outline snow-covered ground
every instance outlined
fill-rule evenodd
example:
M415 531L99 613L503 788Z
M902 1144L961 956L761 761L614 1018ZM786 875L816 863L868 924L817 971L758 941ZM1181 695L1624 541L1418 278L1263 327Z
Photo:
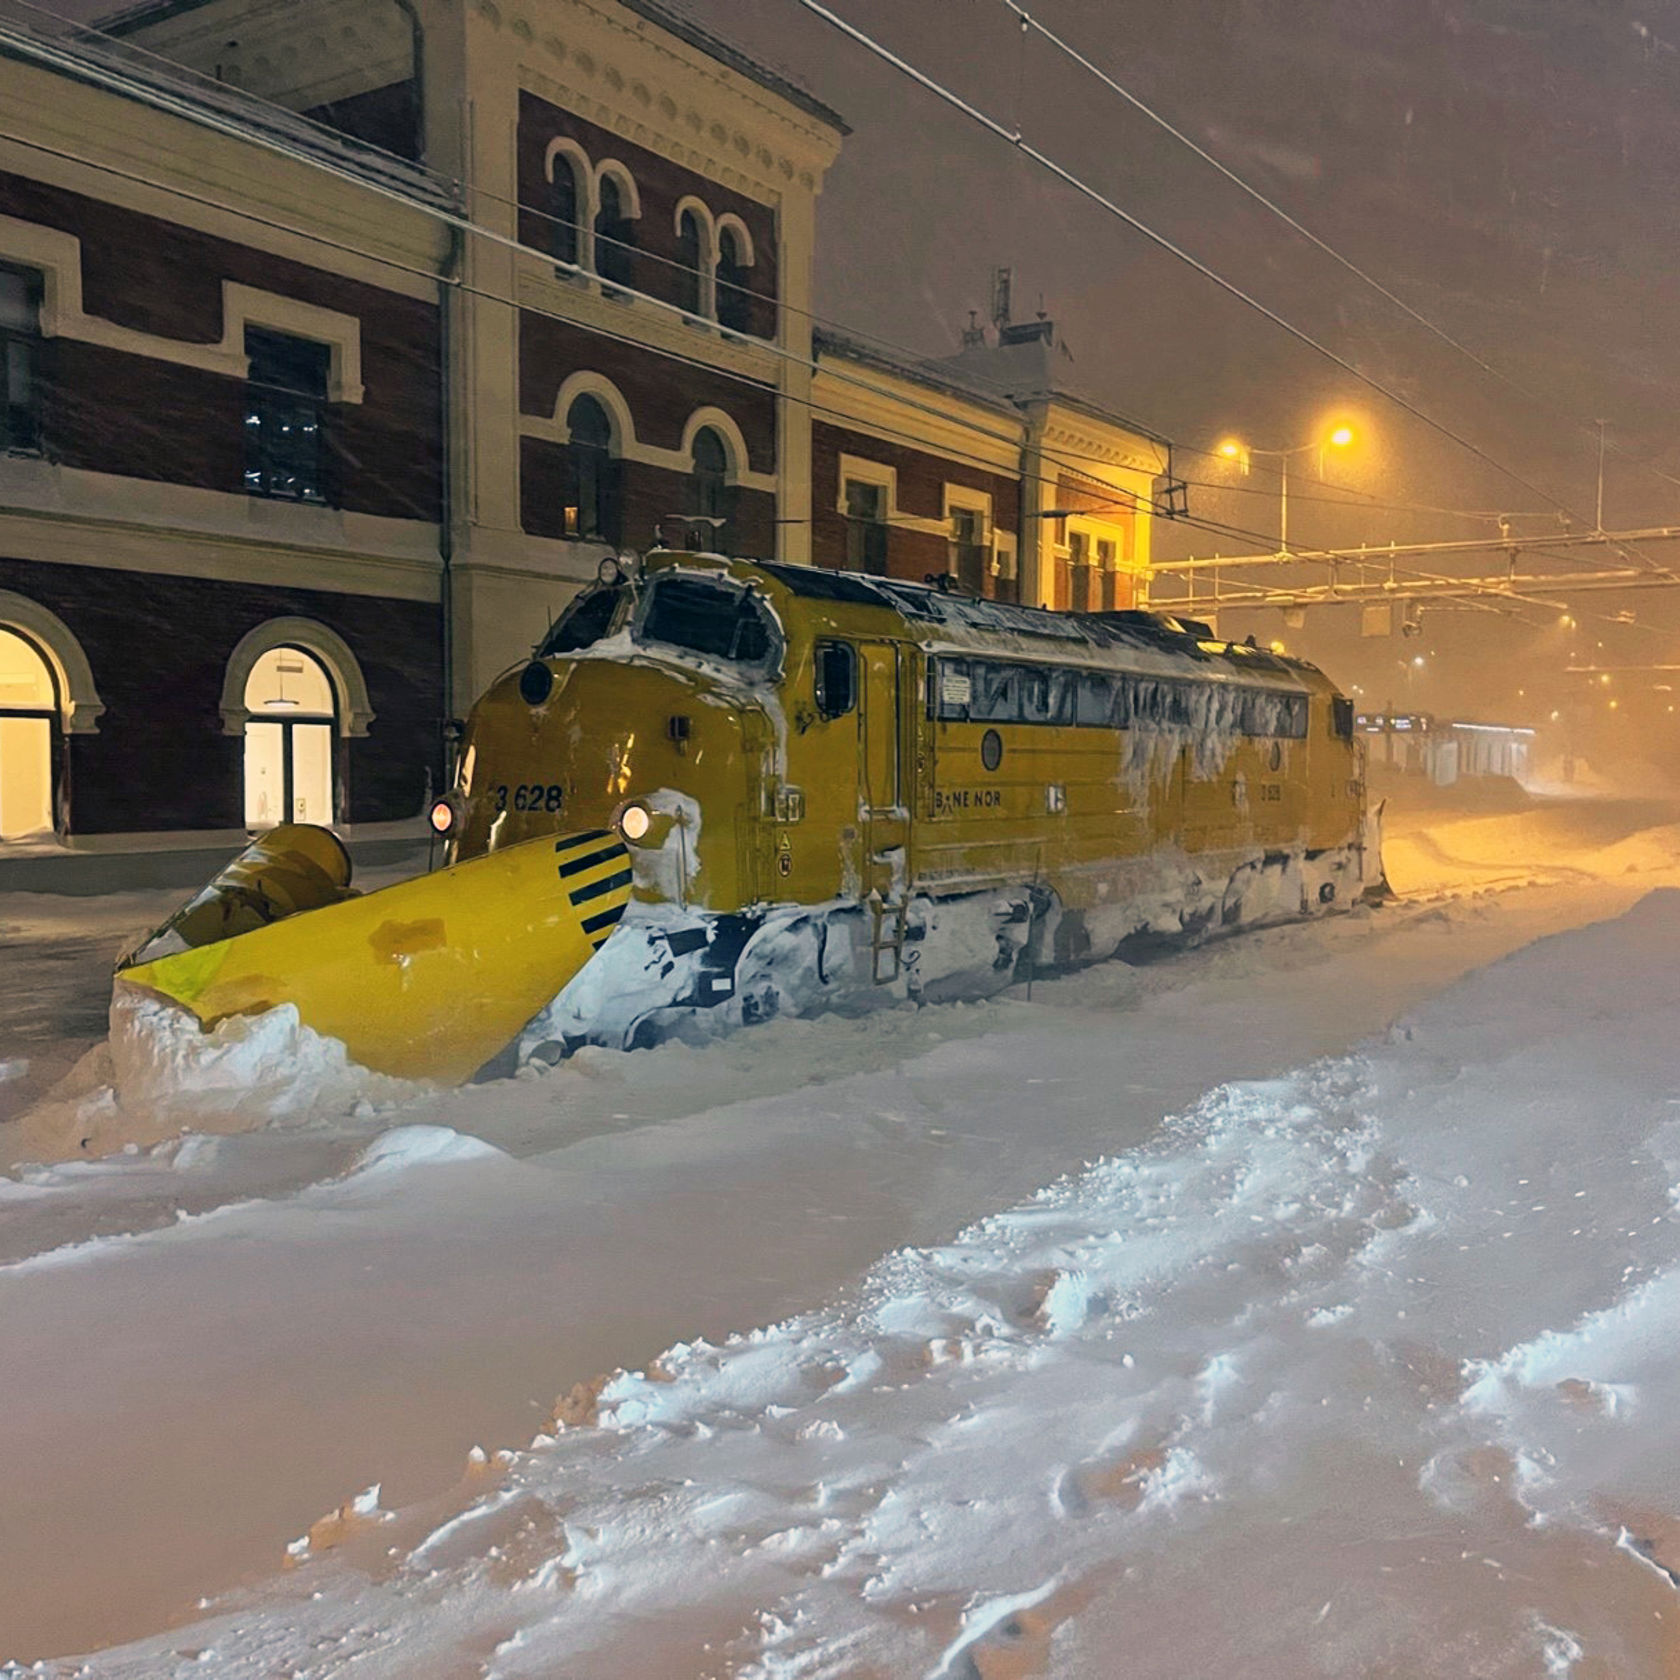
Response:
M982 1005L767 1026L706 1048L587 1054L549 1073L349 1116L24 1172L0 1184L0 1333L10 1358L0 1446L0 1653L26 1659L137 1641L45 1672L70 1675L943 1675L1654 1674L1680 1659L1680 1437L1667 1425L1680 1385L1664 1358L1680 1306L1680 1076L1671 1046L1680 1017L1680 843L1669 812L1593 812L1538 843L1529 813L1498 834L1437 817L1390 848L1414 895L1396 907L1243 936L1138 969L1112 964ZM7 928L66 912L9 902Z

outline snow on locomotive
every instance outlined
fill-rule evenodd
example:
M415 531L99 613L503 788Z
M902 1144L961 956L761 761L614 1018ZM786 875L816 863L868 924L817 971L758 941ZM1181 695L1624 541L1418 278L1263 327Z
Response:
M884 578L678 552L654 552L640 568L608 560L526 665L498 679L473 709L447 811L453 862L547 835L598 830L603 844L629 842L634 880L630 907L590 930L599 952L525 1034L525 1052L593 1043L628 1046L768 1017L913 997L981 995L1018 976L1108 956L1134 935L1184 935L1349 905L1365 883L1364 787L1351 705L1313 665L1212 637L1205 627L1141 612L1069 614L982 600Z

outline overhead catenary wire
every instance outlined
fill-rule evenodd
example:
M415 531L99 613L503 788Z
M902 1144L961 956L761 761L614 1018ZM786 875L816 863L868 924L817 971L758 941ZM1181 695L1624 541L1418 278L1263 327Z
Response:
M212 208L224 210L274 230L297 234L327 249L379 262L398 271L436 280L432 271L413 264L406 264L376 252L242 208L235 209L215 199L23 137L0 132L0 138L59 158L134 181ZM623 333L592 324L591 334L739 383L842 423L850 419L848 411L777 389L757 377ZM457 278L450 289L557 321L570 322L571 318L526 299L518 301L486 288L469 285ZM1191 515L1179 521L1217 535L1258 543L1268 541L1261 533ZM1291 556L1306 562L1370 563L1372 557L1352 551L1303 547ZM820 365L841 380L850 378L832 366L757 340L758 348L776 353L814 372ZM999 471L991 458L944 449L946 456L989 474ZM1052 465L1084 476L1081 457L1068 459L1045 449L1040 455ZM925 447L925 439L913 432L900 430L875 422L874 429L905 443ZM1135 510L1151 506L1147 498L1114 487L1125 501L1115 503ZM1020 474L1021 480L1060 489L1062 479L1042 474ZM1245 604L1263 607L1268 591L1260 586L1249 586ZM1400 574L1424 582L1444 581L1440 575L1403 567ZM958 429L971 430L994 442L1004 436L958 419ZM616 290L681 314L673 305L619 286ZM516 244L517 249L552 263L550 255ZM864 389L875 389L868 380L849 379ZM947 412L929 406L928 411L950 421ZM1155 568L1170 573L1171 562Z
M1546 501L1557 501L1541 487L1313 336L1026 140L1021 132L1011 129L817 0L792 1L864 48L981 127L1012 146L1050 174L1217 287L1408 414L1504 476ZM1646 556L1639 556L1643 564L1655 566ZM1574 518L1582 517L1559 502Z
M1425 330L1482 371L1539 408L1564 419L1587 435L1602 436L1600 424L1573 414L1500 369L1402 297L1259 189L1086 55L1015 0L1000 0L1000 4L1019 19L1023 33L1033 31L1290 229ZM1680 485L1680 479L1627 452L1611 438L1607 447L1670 485Z
M909 370L926 369L949 379L951 370L938 368L937 359L876 332L792 303L771 292L740 284L732 288L744 297L770 305L782 313L828 328L862 345L903 359ZM587 231L597 245L605 244L633 254L637 262L694 274L694 270L680 260L607 235L562 217L548 209L473 182L472 198L527 216L545 226L569 228L579 240ZM117 41L98 26L78 23L31 0L3 0L4 5L26 10L132 56L148 59L158 72L215 89L225 95L227 88L200 73L130 41ZM331 168L321 157L277 144L273 138L222 123L212 125L221 131L310 165ZM460 232L471 232L556 263L555 254L528 245L457 213L448 218ZM331 127L259 95L240 89L241 98L326 135L342 139ZM1010 401L1010 394L1004 383L977 369L964 368L960 380L981 389L973 393L976 400ZM424 165L399 158L402 166L428 178L442 194L458 198L464 191L462 183ZM1113 412L1110 418L1151 438L1155 428L1133 416ZM146 83L130 82L121 89L140 99L149 97L153 90ZM437 213L437 205L386 191L411 207ZM374 184L358 173L341 169L332 171L365 187ZM395 155L360 140L356 146L395 159ZM194 121L196 107L174 112ZM122 78L103 65L109 79L120 83ZM566 265L587 276L588 272L574 263ZM1099 456L1075 457L1102 464ZM677 306L648 297L669 310ZM294 229L306 238L315 235ZM8 32L0 25L0 38Z
M381 263L399 270L406 266L409 272L433 280L437 278L430 269L394 262L388 255L327 238L312 229L302 229L196 194L188 193L174 184L157 181L18 136L8 136L15 142L91 168L103 170L193 200L222 211L246 216L259 223L295 234L318 244ZM753 376L737 374L708 360L685 356L647 343L643 338L619 334L592 327L597 336L613 339L647 352L664 356L741 382L844 422L849 417L844 410L828 408L821 404L780 390ZM341 169L335 171L362 187L397 198L410 206L442 217L465 232L490 239L523 253L550 263L555 262L552 254L524 245L517 239L444 211L439 207L415 200L365 179L353 171ZM236 124L227 125L216 123L211 126L225 126L234 137L246 143L256 142L295 157L309 166L331 170L333 166L314 156L296 153L262 135L255 135ZM455 289L476 294L509 307L528 307L531 313L561 320L571 319L554 311L522 303L479 288L468 287L456 282ZM759 349L795 362L814 371L819 364L813 359L800 357L780 346L761 340L754 340ZM686 317L687 312L661 299L620 286L615 289L674 314ZM1095 458L1059 456L1049 451L1042 451L1044 459L1068 470L1089 477L1078 463ZM1309 560L1318 558L1357 563L1357 556L1339 551L1302 551L1296 557ZM1219 526L1192 517L1184 522L1218 533L1238 534L1264 540L1235 527ZM849 377L830 363L824 363L825 370L835 377L868 388L873 388L870 381ZM959 421L959 425L1000 442L1005 434L991 432L970 421ZM968 463L992 473L998 469L992 462L981 457L969 456ZM948 421L952 418L945 410L913 403ZM1060 481L1039 475L1029 475L1026 480L1058 485ZM898 433L904 441L920 444L924 441L913 433ZM1147 506L1147 498L1131 497L1132 506ZM1433 582L1436 574L1416 574Z
M33 0L13 0L14 3L72 29L80 36L91 36L103 42L119 45L121 50L126 54L141 56L153 62L164 73L178 77L183 75L190 80L206 81L203 76L183 66L178 65L144 48L138 48L129 42L111 43L111 38L96 28L75 24L44 8L35 4ZM232 131L241 139L250 140L254 139L263 144L295 158L302 157L302 161L321 167L328 167L319 156L311 155L301 155L292 148L280 144L270 136L253 134L236 124L232 124ZM460 216L451 217L458 231L470 231L512 246L517 249L527 251L532 248L524 246L516 237L511 238L492 229L487 229ZM520 212L528 213L542 221L552 224L558 223L560 219L538 207L525 204L517 199L510 199L500 195L479 192L478 196L483 197L487 196L493 201ZM746 295L767 301L777 308L800 314L816 323L834 325L811 311L801 310L793 310L785 302L749 288L737 288ZM651 260L674 267L686 269L687 265L681 264L672 258L664 257L656 253L648 252L635 247L629 247L636 250L639 261ZM274 105L272 101L258 100L257 102L282 113L288 118L294 121L308 122L311 127L322 127L311 119L300 118L296 113L286 112L285 108ZM904 351L903 347L894 345L885 339L875 338L873 342L898 351L910 357L913 362L918 363L923 360L913 352ZM144 97L155 97L155 90L143 85L131 85L128 91ZM433 171L427 171L433 180L451 189L456 189L458 184L450 181ZM1489 456L1483 454L1483 458L1509 476L1518 477L1519 482L1526 482ZM1635 550L1640 562L1660 571L1657 563ZM203 120L204 114L196 108L191 107L183 114ZM362 185L371 185L364 178L351 172L340 170L341 174L347 173ZM606 237L597 232L595 238L616 245L623 243ZM648 300L668 309L676 307L668 304L663 300L648 298ZM1464 442L1465 446L1476 452L1476 446L1465 441L1457 439L1455 434L1449 432L1445 435L1454 437L1456 441ZM1042 161L1032 148L1024 148L1027 154L1037 161ZM225 128L230 126L224 121L215 121L210 126ZM584 231L577 223L569 224L578 235ZM981 384L994 384L980 375L977 382ZM1061 464L1068 465L1073 470L1070 458L1064 457ZM839 377L839 371L831 366L829 371ZM1544 492L1540 492L1537 487L1527 486L1532 489L1544 497ZM1378 389L1385 389L1376 385L1374 381L1366 380ZM539 252L535 254L547 257L552 254ZM1136 422L1123 421L1122 423L1136 426ZM991 124L995 128L1001 132L1001 125ZM869 335L857 335L868 341ZM1357 369L1349 369L1361 377ZM386 192L391 192L389 188L380 188ZM646 293L639 293L640 296L647 297ZM1090 460L1095 461L1095 457L1086 457ZM165 101L171 106L174 101ZM1015 143L1020 143L1018 134ZM322 132L331 133L330 129ZM405 195L397 194L399 198ZM1334 354L1326 351L1325 354Z

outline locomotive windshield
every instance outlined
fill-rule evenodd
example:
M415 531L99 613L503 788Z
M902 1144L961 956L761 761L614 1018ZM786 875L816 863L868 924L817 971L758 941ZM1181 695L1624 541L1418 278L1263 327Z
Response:
M592 645L608 633L621 603L628 593L624 585L596 587L582 592L569 604L540 647L538 657L547 657L578 651Z
M661 643L716 659L745 664L764 664L772 653L772 633L768 616L751 592L736 585L699 576L677 574L660 577L652 584L637 634L638 641Z

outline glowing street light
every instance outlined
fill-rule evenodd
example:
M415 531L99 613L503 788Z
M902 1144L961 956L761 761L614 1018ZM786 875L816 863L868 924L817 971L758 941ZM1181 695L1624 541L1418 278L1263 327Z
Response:
M1289 461L1294 457L1316 451L1320 455L1320 472L1325 448L1345 449L1355 443L1355 430L1345 422L1336 425L1321 436L1289 449L1265 449L1254 447L1235 437L1227 437L1215 447L1218 455L1237 464L1240 472L1247 475L1252 458L1263 457L1278 461L1280 478L1280 527L1279 554L1288 554L1287 522Z

